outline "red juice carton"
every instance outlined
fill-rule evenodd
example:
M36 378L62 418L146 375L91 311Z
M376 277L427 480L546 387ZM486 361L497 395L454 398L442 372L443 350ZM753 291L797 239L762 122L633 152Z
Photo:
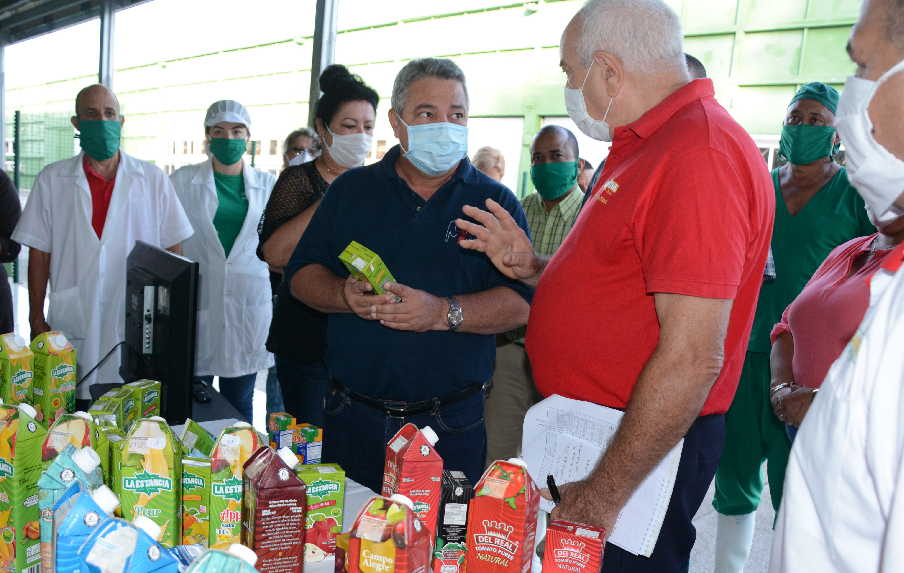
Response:
M242 543L256 552L258 559L256 568L265 573L294 573L302 570L304 561L305 521L307 504L305 483L297 477L293 468L297 465L297 458L288 448L276 452L264 445L250 457L244 467L244 490L242 512Z
M374 497L362 509L349 533L348 548L337 557L337 566L340 562L349 573L426 573L430 568L432 539L430 532L415 514L411 500L402 495L396 494L392 498Z
M434 447L438 440L436 433L428 425L420 430L412 423L404 425L387 445L382 490L382 495L387 498L394 494L401 494L411 499L415 513L430 532L431 539L435 538L442 484L443 461Z
M433 565L433 573L462 573L465 569L468 507L469 502L473 495L473 488L463 472L444 470L442 478L442 492Z
M523 462L517 459L506 461L495 461L485 472L476 486L474 498L470 501L467 534L468 548L465 567L470 571L483 573L514 572L528 573L531 568L535 539L540 495Z
M595 527L558 520L549 524L546 535L544 556L542 569L544 573L597 573L601 570L605 540L605 530Z

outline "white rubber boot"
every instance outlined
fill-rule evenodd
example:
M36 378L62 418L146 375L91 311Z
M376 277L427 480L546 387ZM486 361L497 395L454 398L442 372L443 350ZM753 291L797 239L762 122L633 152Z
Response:
M715 556L715 573L742 573L750 553L756 525L756 513L751 513L740 515L726 515L718 514Z

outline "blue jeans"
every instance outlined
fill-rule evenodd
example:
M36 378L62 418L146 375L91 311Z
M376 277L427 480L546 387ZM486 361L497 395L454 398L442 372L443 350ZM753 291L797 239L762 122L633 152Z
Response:
M330 387L328 374L326 367L322 361L314 362L301 362L285 355L276 355L276 368L286 411L296 418L299 423L309 423L319 427L324 426L323 406L324 400Z
M278 379L276 366L269 367L266 383L266 408L267 418L272 413L285 411L285 407L281 387Z
M256 377L256 373L249 374L231 378L227 377L219 377L220 393L235 407L248 423L253 423L253 397ZM211 386L213 382L213 376L201 376L194 379Z
M332 391L325 402L324 461L339 464L350 478L379 493L382 487L386 445L403 425L410 422L419 427L430 425L440 437L436 447L443 460L445 469L463 471L474 486L483 473L486 451L486 430L484 420L484 408L485 396L479 392L460 401L443 407L439 410L402 418L387 415L372 407L352 400L343 391Z

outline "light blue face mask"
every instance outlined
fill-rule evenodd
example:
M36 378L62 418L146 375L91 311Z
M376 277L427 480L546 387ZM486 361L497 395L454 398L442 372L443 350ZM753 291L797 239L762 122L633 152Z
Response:
M436 176L449 172L467 153L467 141L468 131L466 126L448 122L408 125L399 116L399 121L407 128L408 144L408 151L403 149L405 157L419 170L423 173L430 176Z

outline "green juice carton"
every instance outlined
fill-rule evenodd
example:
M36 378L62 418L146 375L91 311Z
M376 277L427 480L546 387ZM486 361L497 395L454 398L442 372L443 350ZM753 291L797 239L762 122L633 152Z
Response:
M338 256L353 277L362 281L369 281L375 294L384 294L383 285L389 281L395 282L395 279L379 256L372 251L356 241L352 241Z
M138 416L143 418L160 415L161 385L160 381L145 379L125 384L124 387L131 389L138 405Z
M117 413L117 404L109 400L106 396L102 396L89 407L88 412L92 417L96 426L100 427L105 426L120 427L120 424Z
M0 335L0 397L7 404L17 404L23 402L30 403L32 399L32 389L34 374L34 355L26 342L20 337L13 333Z
M33 386L34 404L38 412L38 419L48 425L52 424L61 414L75 412L75 396L77 355L75 350L63 333L56 331L39 334L31 343L31 349L34 354L34 381Z
M324 464L306 465L300 464L295 467L296 475L307 485L307 515L305 525L305 564L323 561L335 553L336 536L342 531L344 515L344 503L346 480L345 471L336 464Z
M97 444L94 449L101 458L101 465L105 483L113 484L118 483L114 476L114 468L119 469L121 460L122 443L125 438L125 433L115 426L98 426L98 439Z
M266 446L266 440L255 431L251 425L244 422L239 422L234 425L223 429L217 439L211 456L210 525L210 548L227 548L232 544L241 542L241 523L243 492L243 470L245 462L260 448Z
M120 467L113 472L120 474L113 490L118 494L121 504L123 518L130 522L141 516L147 517L162 529L157 541L169 548L181 543L181 502L182 456L180 444L163 418L153 417L138 420L133 424L122 443Z
M37 483L43 470L41 459L42 445L48 430L37 420L38 412L29 404L19 404L18 407L3 406L0 410L0 479L0 570L25 571L40 564L40 509Z
M111 404L117 415L118 425L124 432L128 432L131 426L140 416L140 409L139 402L140 398L132 388L124 386L119 388L108 391L102 398L106 398L107 402Z
M209 545L210 512L211 466L210 456L215 443L214 437L196 422L188 418L181 439L183 447L182 472L182 545Z

